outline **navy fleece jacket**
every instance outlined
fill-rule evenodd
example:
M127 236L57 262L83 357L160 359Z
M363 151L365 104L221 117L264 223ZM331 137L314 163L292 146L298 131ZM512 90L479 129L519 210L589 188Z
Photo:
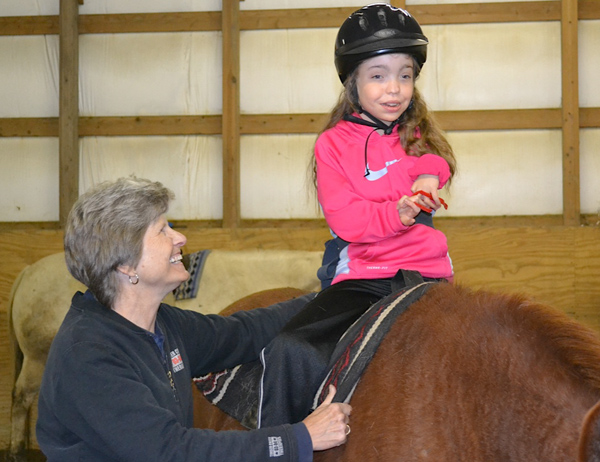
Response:
M234 431L218 432L193 428L192 377L231 367L257 358L261 350L312 296L301 297L289 302L224 317L200 314L161 304L157 317L157 330L164 338L163 355L152 334L98 303L91 294L78 292L51 347L41 387L38 408L37 437L40 447L50 462L101 461L172 461L268 461L279 462L312 460L312 447L306 427L301 423L251 431Z

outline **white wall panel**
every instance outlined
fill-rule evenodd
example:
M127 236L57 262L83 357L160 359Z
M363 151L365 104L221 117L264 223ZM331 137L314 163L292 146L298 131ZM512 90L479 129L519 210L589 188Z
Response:
M371 3L375 3L375 0L362 2L355 0L244 0L240 2L240 9L245 10L277 9L312 8L345 7L355 7L357 9L364 5ZM381 0L381 3L391 3L387 0ZM343 20L345 18L341 18L340 25Z
M58 38L54 36L1 36L0 44L0 117L58 117Z
M24 16L47 15L57 15L59 12L59 0L0 0L0 16Z
M560 26L556 23L519 23L505 24L434 26L425 27L424 31L430 41L429 57L418 84L431 108L438 110L501 109L558 107L560 103L561 80L560 61ZM333 51L336 29L315 29L282 31L250 31L242 33L241 70L241 108L245 113L328 112L337 100L341 86L336 76L333 58Z
M169 215L170 219L222 219L222 168L221 153L222 149L220 137L212 136L160 137L104 137L84 138L80 144L81 155L80 176L80 193L100 182L126 176L134 175L161 182L175 192L176 200L172 205Z
M293 30L243 31L241 35L240 83L241 103L242 113L296 113L327 112L333 107L342 88L334 66L334 42L337 31L333 29L303 29Z
M600 19L593 21L580 21L579 24L580 29L579 34L579 64L580 74L579 78L580 92L580 107L600 107L600 54L599 50L600 44Z
M541 215L562 213L562 168L561 135L560 131L532 130L516 131L464 132L451 132L448 137L457 158L459 173L452 184L450 192L447 196L449 207L448 211L441 211L439 216Z
M430 42L428 57L418 84L431 108L438 110L460 110L542 108L559 107L561 103L560 23L544 23L521 23L433 26L425 27L424 32Z
M126 34L111 34L81 35L80 40L80 107L82 116L157 115L216 114L221 112L222 104L221 77L222 73L221 42L217 32L196 33Z
M222 7L222 0L105 0L101 1L86 1L80 7L80 14L98 14L160 12L195 11L220 11ZM242 0L240 4L240 10L247 10L297 8L310 8L341 7L345 6L358 8L372 2L366 1L362 4L354 0ZM59 11L59 0L3 0L0 10L0 15L7 16L36 15L56 15ZM482 3L504 1L508 2L521 0L407 0L407 9L411 9L409 5L420 4ZM383 3L391 3L387 0Z
M269 136L242 136L241 141L241 213L243 219L274 218L278 219L299 218L315 218L320 215L314 192L310 164L315 135L271 135Z
M407 9L410 10L410 6L413 5L428 4L426 5L437 4L461 4L484 3L505 3L526 1L538 1L536 0L406 0Z
M57 221L59 214L59 169L58 138L0 138L0 221L16 222L23 221Z
M581 209L582 213L591 214L598 214L600 220L600 129L586 129L580 131L580 149L581 153L580 162L580 171Z

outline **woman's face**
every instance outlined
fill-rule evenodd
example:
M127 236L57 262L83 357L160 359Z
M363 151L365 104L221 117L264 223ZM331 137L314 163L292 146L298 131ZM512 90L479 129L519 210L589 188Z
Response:
M414 90L414 63L412 57L406 54L394 53L370 58L362 62L358 67L357 86L359 101L362 108L375 117L388 124L399 118L408 107L412 99Z
M186 242L185 236L170 227L164 214L163 215L148 227L143 239L142 256L136 268L140 283L146 285L152 290L164 292L163 296L187 280L190 275L183 265L181 249Z

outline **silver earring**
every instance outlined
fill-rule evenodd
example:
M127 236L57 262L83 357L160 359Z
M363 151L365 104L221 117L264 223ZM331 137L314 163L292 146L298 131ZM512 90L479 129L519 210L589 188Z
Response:
M134 285L138 284L139 280L139 275L138 277L137 273L133 276L129 276L129 282L133 285Z

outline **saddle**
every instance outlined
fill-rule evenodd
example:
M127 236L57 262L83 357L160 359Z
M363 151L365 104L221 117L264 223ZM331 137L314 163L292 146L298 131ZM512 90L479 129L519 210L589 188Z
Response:
M435 282L425 282L417 272L403 272L405 287L394 292L373 305L351 325L337 343L327 368L328 374L318 387L313 403L312 410L316 409L325 398L330 384L336 387L335 402L349 402L362 374L376 352L379 345L397 318L413 303L423 296ZM258 360L230 369L192 379L199 390L208 400L249 429L256 429L258 425L259 401L259 389L263 371L263 363Z

